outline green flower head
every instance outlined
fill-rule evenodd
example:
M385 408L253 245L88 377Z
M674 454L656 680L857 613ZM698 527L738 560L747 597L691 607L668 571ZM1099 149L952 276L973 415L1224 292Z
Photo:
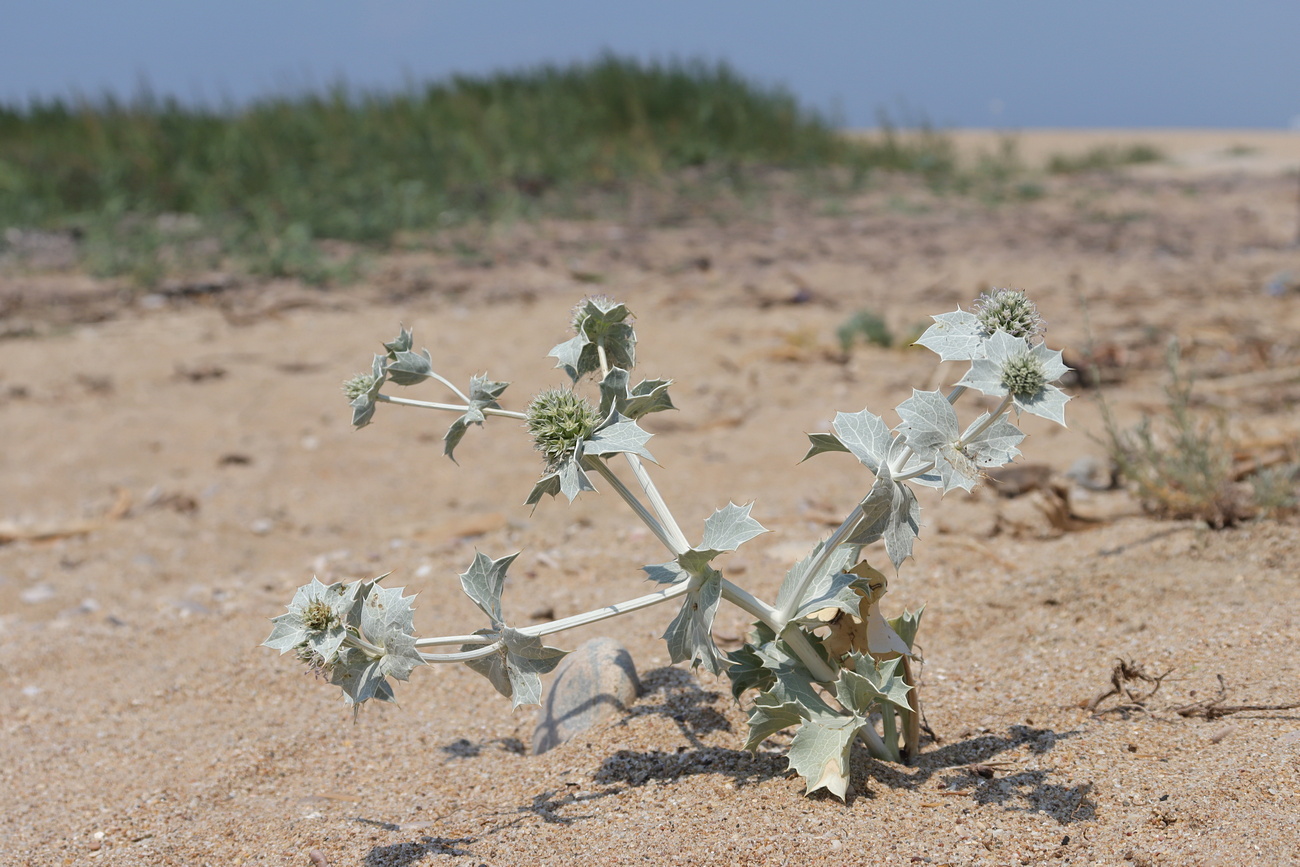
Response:
M594 313L601 314L609 313L622 304L605 295L593 295L585 298L576 304L572 310L571 319L572 328L575 334L582 333L585 326ZM594 311L587 306L592 305Z
M1031 397L1037 395L1047 383L1047 377L1043 360L1030 352L1030 350L1009 359L1003 364L1001 372L1001 382L1010 394L1023 397Z
M537 449L544 455L548 469L554 469L572 455L580 442L587 439L594 433L600 422L596 408L588 401L568 389L549 389L538 394L527 408L527 427Z
M1022 291L1009 289L997 289L981 294L974 304L974 313L982 330L989 336L1000 330L1013 336L1031 340L1046 331L1045 322L1039 314L1035 305Z
M343 391L349 402L353 401L362 396L367 395L374 386L376 380L374 376L369 374L359 374L347 380L343 384Z

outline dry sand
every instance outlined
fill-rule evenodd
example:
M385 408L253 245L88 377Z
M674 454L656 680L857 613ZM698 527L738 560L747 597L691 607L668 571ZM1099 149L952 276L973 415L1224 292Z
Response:
M1300 864L1300 710L1239 712L1211 721L1173 711L1225 691L1228 706L1300 702L1300 531L1294 516L1221 530L1145 516L1127 493L1069 490L1072 519L1046 494L925 497L917 555L891 583L890 612L925 602L923 701L936 738L912 767L855 757L850 801L806 795L781 758L787 736L746 755L744 715L724 684L669 665L660 636L672 613L657 608L557 639L568 648L595 634L614 634L632 651L647 690L631 713L539 758L526 754L535 711L512 712L483 679L464 667L424 667L396 689L401 707L367 707L354 726L337 692L258 644L301 582L377 576L415 593L421 634L459 632L481 626L455 580L479 549L496 557L521 550L504 602L518 622L549 609L559 617L646 591L637 568L666 557L611 493L522 507L538 461L513 421L469 431L455 465L440 456L444 416L383 405L374 426L353 433L338 386L406 322L448 376L511 379L507 407L560 378L543 356L563 335L568 308L598 281L638 313L642 375L672 377L679 413L648 419L661 489L688 531L729 500L746 503L770 530L724 561L729 576L771 598L786 568L839 519L871 480L845 455L801 463L806 431L825 430L836 410L888 412L911 392L954 380L925 350L864 348L839 358L834 329L856 309L874 308L900 332L995 285L1028 289L1050 320L1049 342L1077 360L1089 346L1114 365L1105 394L1125 424L1162 407L1164 342L1178 335L1206 407L1224 411L1247 456L1294 448L1300 426L1300 260L1295 182L1281 171L1175 164L1156 171L1051 181L1042 200L990 206L893 181L833 209L782 207L722 226L688 214L676 225L547 223L499 228L472 240L481 254L394 253L355 290L320 292L279 284L139 301L72 273L1 273L0 420L0 622L0 863L140 865L957 864ZM1075 390L1066 431L1026 418L1025 460L1063 472L1080 456L1103 454L1095 390ZM1118 658L1167 675L1144 707L1110 698L1091 713L1081 705L1105 690ZM726 648L745 633L746 619L724 605L714 631ZM1074 132L1048 150L1095 141Z

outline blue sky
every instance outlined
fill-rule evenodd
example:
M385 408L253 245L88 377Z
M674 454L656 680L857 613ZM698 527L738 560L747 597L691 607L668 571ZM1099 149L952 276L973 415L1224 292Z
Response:
M408 0L39 0L4 0L0 17L0 100L11 104L33 96L131 94L146 80L155 92L216 103L327 85L341 79L359 87L394 88L408 81L532 64L589 59L605 49L646 59L677 57L723 59L759 81L784 84L811 105L835 114L851 127L871 126L881 109L898 118L923 118L939 126L1002 127L1210 127L1285 128L1300 123L1300 3L1293 0L1214 2L1203 0L1093 0L1066 2L1015 0L777 3L760 0L641 0L590 0L445 2Z

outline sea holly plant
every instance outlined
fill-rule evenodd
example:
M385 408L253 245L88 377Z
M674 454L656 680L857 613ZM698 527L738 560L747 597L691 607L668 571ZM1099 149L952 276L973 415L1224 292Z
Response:
M543 462L538 478L519 489L526 504L595 494L600 483L619 496L667 549L669 559L641 567L656 590L580 614L540 624L512 627L503 599L516 553L495 558L479 551L459 580L488 623L468 634L419 637L413 627L412 598L375 580L326 585L313 578L277 618L265 645L297 657L341 690L354 710L369 700L394 701L393 679L405 681L419 664L463 663L483 676L516 707L541 701L542 681L566 653L544 641L551 635L664 603L677 608L663 635L672 659L729 679L733 695L748 706L751 751L782 729L796 728L787 758L810 792L824 788L842 799L849 789L851 749L860 743L878 760L905 761L919 751L921 726L916 637L922 613L905 611L887 619L881 607L889 579L863 557L877 541L895 573L911 555L921 527L914 485L971 491L987 470L1015 459L1024 436L1015 422L1026 411L1063 424L1066 396L1053 384L1067 368L1042 342L1043 320L1022 292L1005 289L983 294L970 309L941 314L917 342L947 361L966 361L970 367L948 392L917 390L895 408L895 425L869 411L839 412L828 432L812 433L806 459L828 452L847 452L865 468L862 494L840 525L789 570L770 605L729 579L714 561L766 531L747 506L728 503L703 520L698 537L688 537L655 486L647 467L649 434L637 422L650 413L675 409L666 379L632 381L636 342L632 313L625 305L600 296L583 300L572 313L572 336L549 352L569 381L535 395L522 412L502 408L508 384L475 374L465 391L437 372L428 350L415 351L412 332L405 328L374 357L370 371L344 383L356 428L371 424L380 403L431 409L453 414L443 440L447 458L470 431L509 418L527 433ZM724 654L713 641L712 624L722 602L738 606L755 619L753 631L740 649ZM997 405L963 424L955 406L972 389L990 397ZM446 403L397 396L390 389L432 383L451 391Z

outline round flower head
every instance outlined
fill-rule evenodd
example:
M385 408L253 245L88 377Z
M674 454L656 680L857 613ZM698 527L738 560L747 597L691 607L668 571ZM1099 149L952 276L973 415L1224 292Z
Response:
M1005 362L1001 371L1001 383L1011 395L1028 397L1038 394L1047 383L1045 367L1042 359L1027 350L1023 353L1012 357Z
M528 406L526 425L538 451L543 453L548 469L553 469L564 462L575 450L579 442L588 438L594 433L600 421L595 407L572 391L565 389L549 389L538 394Z
M1008 289L996 289L981 294L974 304L974 313L982 330L990 336L1000 330L1013 336L1030 340L1046 331L1045 322L1039 314L1035 304L1027 298L1023 291Z
M985 342L985 357L972 360L971 368L957 384L976 389L991 397L1010 398L1017 410L1031 413L1064 425L1064 407L1068 398L1057 386L1051 385L1069 369L1062 361L1060 352L1051 350L1041 343L1029 345L1024 339L999 330Z
M375 384L376 378L369 374L359 374L347 380L343 384L343 390L345 395L350 402L364 395L368 394Z
M571 321L572 328L575 333L582 333L584 325L593 312L588 308L589 303L600 313L607 313L621 304L605 295L595 295L584 298L572 308Z

